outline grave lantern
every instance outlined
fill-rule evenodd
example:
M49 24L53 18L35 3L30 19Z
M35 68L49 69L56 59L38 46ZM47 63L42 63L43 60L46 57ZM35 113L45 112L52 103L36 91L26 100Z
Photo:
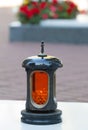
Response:
M25 123L32 124L40 125L53 124L60 123L61 121L61 117L62 111L57 109L56 94L56 76L55 71L59 68L63 66L59 59L56 58L52 56L47 56L49 55L44 54L44 42L42 42L41 45L41 52L40 54L36 56L28 57L28 58L24 60L22 65L25 69L27 73L27 93L26 106L25 110L22 110L21 113L22 114L21 121Z

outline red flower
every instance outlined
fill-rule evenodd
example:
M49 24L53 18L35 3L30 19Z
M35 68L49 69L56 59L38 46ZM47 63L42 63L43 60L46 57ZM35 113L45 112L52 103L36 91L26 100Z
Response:
M20 12L24 14L29 18L32 18L33 16L33 14L31 10L27 8L29 7L24 5L20 7Z
M69 1L65 1L65 2L69 7L69 8L73 9L77 7L74 3Z
M51 4L50 9L53 13L54 12L56 11L56 7L52 5Z
M24 13L25 15L28 11L28 6L24 5L20 7L20 12Z
M44 19L48 19L48 14L43 14L42 17Z
M53 0L52 3L54 4L58 4L58 1L57 0Z
M69 9L68 7L67 12L69 15L71 14L73 10L70 8Z
M72 9L76 8L76 5L74 3L70 2L69 4Z
M32 10L29 10L27 13L28 18L32 18L33 17L33 13Z
M40 4L40 8L43 9L47 6L47 3L45 2L41 2Z
M39 9L35 7L35 8L32 9L32 13L35 15L35 14L39 14L40 13Z

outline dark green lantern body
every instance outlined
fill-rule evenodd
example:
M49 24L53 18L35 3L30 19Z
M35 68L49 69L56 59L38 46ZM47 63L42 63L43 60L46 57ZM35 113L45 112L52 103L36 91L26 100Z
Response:
M27 94L26 105L26 109L21 112L22 116L21 121L22 119L22 122L30 124L35 124L39 125L46 124L55 124L61 122L61 113L63 113L59 110L57 110L56 94L56 90L55 71L58 69L56 68L62 67L60 60L52 56L48 56L43 53L43 42L42 44L42 53L37 56L29 57L28 58L24 60L22 65L25 69L27 73Z

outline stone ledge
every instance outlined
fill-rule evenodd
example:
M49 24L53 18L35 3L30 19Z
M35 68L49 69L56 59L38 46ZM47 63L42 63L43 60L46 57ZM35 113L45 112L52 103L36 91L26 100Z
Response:
M27 42L31 41L36 42L38 41L39 43L42 39L43 40L47 42L51 42L64 43L78 43L76 44L83 43L88 43L88 22L84 23L86 22L80 22L76 20L46 20L48 21L44 21L39 24L41 25L22 25L22 24L18 22L14 22L10 24L9 29L10 33L9 37L10 35L10 41L13 42Z

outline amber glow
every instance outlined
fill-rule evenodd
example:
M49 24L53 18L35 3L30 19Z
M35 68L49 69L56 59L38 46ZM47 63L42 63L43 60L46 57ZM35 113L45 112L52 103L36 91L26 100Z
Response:
M43 105L47 102L48 98L48 74L46 72L40 71L35 71L32 75L32 98L33 102L39 105Z

